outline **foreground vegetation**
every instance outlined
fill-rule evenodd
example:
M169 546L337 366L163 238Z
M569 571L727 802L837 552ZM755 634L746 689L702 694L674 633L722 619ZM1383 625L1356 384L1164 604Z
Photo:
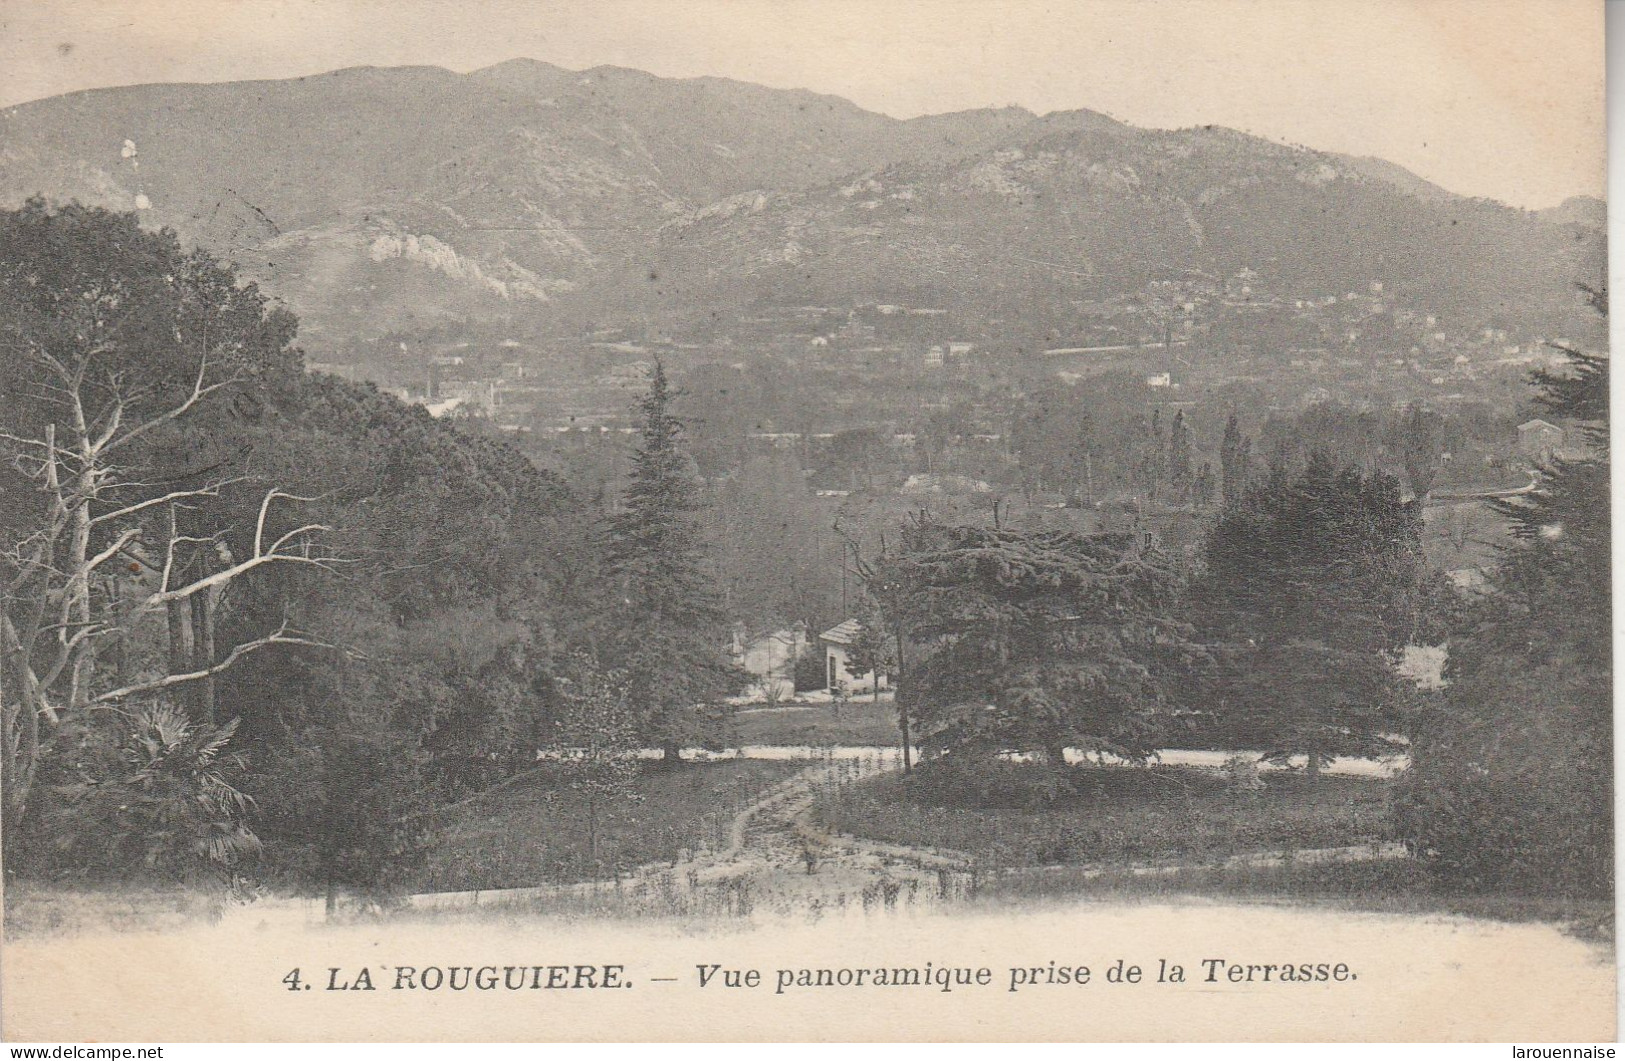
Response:
M740 747L762 746L821 747L833 746L896 747L901 741L895 706L889 697L876 703L865 697L836 706L830 703L791 705L742 712L733 718L732 739Z
M124 932L164 933L177 931L217 919L231 898L217 887L196 888L169 884L153 886L125 885L79 885L56 882L44 883L23 879L6 883L3 928L7 938L53 934Z
M1413 858L1375 861L1269 866L1195 867L1159 875L1087 874L1079 867L1054 867L1034 872L1012 872L994 875L979 884L979 894L988 902L1072 901L1081 898L1118 901L1189 900L1276 903L1375 913L1458 916L1509 922L1542 922L1556 925L1581 939L1612 944L1615 931L1615 910L1612 901L1526 889L1510 891L1470 886Z
M733 817L778 782L806 766L803 762L734 759L690 764L675 770L651 764L640 771L629 792L601 801L545 768L445 812L423 867L410 890L420 892L478 890L534 886L552 882L598 879L648 863L676 860L683 851L725 845Z
M1257 791L1238 791L1213 772L1181 767L1048 769L1037 765L1008 763L977 771L951 770L944 764L928 764L909 779L893 773L836 789L819 800L819 819L836 831L877 840L961 851L984 864L1001 867L1208 862L1239 854L1355 845L1387 839L1390 785L1384 781L1328 776L1313 780L1288 772L1266 775Z

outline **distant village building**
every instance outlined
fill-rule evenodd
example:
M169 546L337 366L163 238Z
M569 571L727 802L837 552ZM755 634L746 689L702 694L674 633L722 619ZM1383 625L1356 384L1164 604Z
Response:
M308 362L307 367L308 371L324 373L352 381L357 381L361 379L359 368L355 364L332 362Z
M910 476L898 489L899 494L910 496L929 494L984 494L992 492L992 486L987 482L956 474L917 473Z
M1480 593L1485 592L1490 588L1486 573L1478 568L1459 568L1450 570L1445 573L1447 579L1455 589L1470 593Z
M458 397L432 401L425 399L415 403L423 406L431 416L440 419L451 419L466 418L465 399Z
M1562 428L1540 419L1533 419L1518 426L1518 449L1520 454L1529 459L1545 462L1560 454L1565 444L1566 434Z
M1159 388L1167 388L1172 386L1172 380L1171 373L1164 372L1152 375L1146 377L1145 382L1148 387Z
M1250 296L1252 292L1252 283L1257 280L1259 274L1250 268L1245 267L1225 280L1224 286L1226 296L1233 298Z
M848 619L818 635L824 651L826 687L832 694L844 693L871 692L888 687L888 679L884 673L877 675L870 671L859 674L850 671L851 647L862 627L858 619Z

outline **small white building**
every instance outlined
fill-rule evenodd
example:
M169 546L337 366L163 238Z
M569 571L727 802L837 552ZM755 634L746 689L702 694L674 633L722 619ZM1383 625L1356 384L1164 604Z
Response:
M885 673L875 675L872 671L856 674L849 669L851 646L862 627L858 619L849 619L819 634L819 641L824 650L826 687L832 694L842 693L871 692L889 687Z
M731 653L734 659L753 679L746 698L774 700L790 698L795 693L795 663L808 648L806 626L798 623L791 627L751 636L741 627L736 627L732 635Z
M1561 456L1566 440L1566 433L1563 428L1540 419L1533 419L1518 426L1518 449L1525 457L1543 462L1549 461L1555 456Z

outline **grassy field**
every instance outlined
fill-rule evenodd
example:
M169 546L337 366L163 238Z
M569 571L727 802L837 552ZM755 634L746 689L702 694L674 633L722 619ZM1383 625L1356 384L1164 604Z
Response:
M1187 767L1074 768L1068 772L1071 790L1043 808L969 806L947 802L948 785L933 785L926 770L909 779L892 773L827 793L817 807L820 819L835 830L877 840L961 851L996 866L1205 862L1243 853L1353 845L1387 838L1389 787L1381 781L1331 776L1312 781L1298 774L1266 774L1265 788L1256 792L1232 792L1215 773Z
M807 765L796 761L722 760L690 764L668 771L651 764L640 775L633 798L607 801L591 809L580 794L554 784L543 770L445 813L427 862L411 885L411 891L454 891L532 886L557 881L581 880L642 864L675 859L682 850L723 843L733 816L769 788Z
M1433 872L1411 859L1272 865L1216 865L1229 856L1357 845L1390 838L1388 781L1326 775L1314 782L1299 774L1265 774L1265 789L1255 793L1230 791L1216 774L1187 767L1073 769L1072 791L1044 809L945 805L946 786L889 773L824 794L817 806L818 818L832 830L884 841L960 851L978 859L976 898L984 903L1067 901L1080 897L1137 902L1176 898L1304 905L1384 913L1453 915L1513 922L1547 921L1588 942L1612 943L1615 908L1606 900L1476 889ZM1130 864L1186 867L1152 874L1123 872Z
M877 704L865 697L842 704L838 713L832 704L787 705L765 709L747 710L736 715L733 721L733 742L740 746L897 746L902 742L894 706L890 698L884 698Z

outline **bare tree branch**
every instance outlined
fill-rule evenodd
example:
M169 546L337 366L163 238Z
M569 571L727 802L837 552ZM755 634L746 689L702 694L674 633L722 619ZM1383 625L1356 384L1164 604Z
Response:
M0 440L8 441L20 445L34 447L49 451L54 451L55 455L77 460L77 455L69 450L61 449L42 439L32 439L0 431Z
M269 645L278 644L300 645L335 650L336 646L309 638L285 635L285 624L276 633L235 646L224 659L208 667L186 673L169 675L108 691L92 698L89 702L93 704L106 703L209 677L225 671L244 655Z
M140 424L116 439L112 439L97 450L97 455L104 455L124 446L157 427L173 421L183 415L209 394L239 381L240 376L235 373L223 380L205 386L204 381L210 362L206 353L200 358L198 371L191 393L178 405Z
M316 498L293 495L274 489L267 493L261 504L256 524L256 529L254 541L254 551L256 555L264 554L263 540L265 524L270 504L274 499L279 497L300 502L312 502Z
M324 524L306 524L284 534L275 540L268 549L264 545L264 531L270 503L277 498L305 502L315 498L302 497L271 489L262 501L256 525L253 556L181 586L171 588L176 545L185 542L201 544L214 540L171 534L159 589L136 606L137 610L144 611L172 601L190 597L214 586L222 585L252 569L273 562L305 563L331 571L331 565L342 561L279 551L294 539L332 529Z
M125 406L125 399L121 396L116 396L106 425L91 444L92 451L98 453L102 452L115 435L122 421L122 417Z
M99 566L123 550L125 546L139 536L140 532L137 528L131 528L124 531L113 543L91 558L86 562L85 569L88 572L96 570Z
M218 496L219 490L226 485L244 481L242 477L234 477L205 487L187 490L173 491L160 497L153 498L93 517L91 523L99 523L124 517L154 506L189 497Z
M160 594L167 592L170 586L170 579L173 571L176 549L176 545L182 543L205 544L212 543L214 539L180 535L173 530L175 523L173 509L171 515L171 531L166 546L165 560L160 577L159 590Z
M270 553L253 557L190 583L176 588L155 593L144 600L137 606L137 610L144 611L173 600L188 598L204 590L226 583L248 571L271 562L286 562L307 564L331 571L330 565L339 561L334 559L314 558L285 553ZM316 529L328 529L318 525Z
M74 651L80 643L92 637L108 632L108 626L98 622L80 627L64 642L54 661L37 679L41 688L49 688L60 676L72 660Z

